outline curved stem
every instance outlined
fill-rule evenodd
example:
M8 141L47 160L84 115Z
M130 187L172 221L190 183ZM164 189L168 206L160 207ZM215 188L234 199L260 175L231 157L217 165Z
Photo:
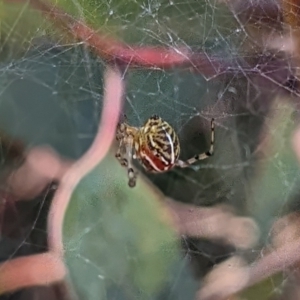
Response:
M115 133L121 109L124 89L124 83L120 73L116 69L108 68L105 74L104 86L105 88L103 100L103 109L100 124L99 122L98 132L92 145L85 155L71 166L70 170L66 172L61 181L52 203L48 219L48 238L50 250L61 255L63 254L63 239L62 234L63 220L65 212L72 194L77 185L82 178L100 163L107 153L115 137Z
M54 253L46 253L27 256L13 259L13 260L0 264L0 294L4 292L10 292L18 289L23 288L40 285L46 285L63 280L66 274L66 270L63 261L53 254Z

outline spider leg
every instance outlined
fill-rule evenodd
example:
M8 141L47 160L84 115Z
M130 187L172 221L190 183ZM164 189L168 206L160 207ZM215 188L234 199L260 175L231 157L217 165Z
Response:
M203 160L207 158L212 156L214 153L214 148L215 134L214 123L214 119L212 119L211 122L211 138L210 147L208 151L194 156L186 161L178 160L178 163L177 161L176 166L183 168L189 167L191 165L200 160Z
M137 173L134 169L132 161L134 155L133 154L133 141L134 140L130 139L127 144L126 147L126 154L127 160L126 158L127 166L126 164L128 176L128 183L129 187L133 187L136 185Z
M126 153L124 144L126 144L126 138L124 138L125 130L126 132L126 125L123 123L118 123L118 124L116 132L116 140L119 141L119 145L116 153L115 156L118 160L122 167L127 167L128 163L126 158L124 156Z
M116 139L117 141L121 141L123 139L125 130L126 130L126 126L122 123L118 123L116 131Z
M123 139L119 139L120 141L117 151L115 155L115 156L118 160L121 165L122 166L126 167L127 166L127 162L126 158L122 157L124 156L123 152L124 154L124 144Z

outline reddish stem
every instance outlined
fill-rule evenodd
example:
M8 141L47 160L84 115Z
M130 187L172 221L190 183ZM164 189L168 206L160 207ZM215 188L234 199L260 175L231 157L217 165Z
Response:
M103 99L103 109L100 124L99 122L98 132L92 145L86 153L76 162L70 168L66 173L61 180L57 191L53 199L48 219L48 230L49 248L60 256L63 256L63 239L62 235L63 219L70 199L74 189L82 178L100 163L107 153L115 137L115 133L121 109L124 90L124 84L121 74L116 70L108 68L104 77L104 86L105 90Z
M66 270L64 264L57 256L52 254L53 253L46 253L16 258L10 261L0 264L0 294L3 292L8 292L23 288L40 285L46 285L63 280L66 274Z
M143 47L129 46L100 32L79 21L60 9L41 0L29 0L30 5L39 11L54 23L59 25L69 32L75 39L85 43L90 47L102 58L112 62L116 62L120 64L125 64L130 67L140 67L149 68L168 69L174 67L188 67L193 69L207 77L211 77L216 76L229 69L217 58L212 58L203 53L193 54L188 47L174 48L170 48L149 46ZM6 0L12 2L15 0Z

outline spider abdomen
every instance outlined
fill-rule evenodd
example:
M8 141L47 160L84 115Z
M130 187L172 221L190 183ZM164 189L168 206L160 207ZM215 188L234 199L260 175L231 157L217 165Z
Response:
M138 142L139 146L138 156L143 166L147 171L157 173L161 172L165 172L173 168L175 164L179 157L180 150L179 141L177 135L172 127L168 123L164 121L158 117L154 116L149 119L141 129Z

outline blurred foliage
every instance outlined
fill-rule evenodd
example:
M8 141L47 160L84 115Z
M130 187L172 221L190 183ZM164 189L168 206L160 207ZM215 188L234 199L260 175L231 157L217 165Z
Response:
M34 40L38 40L42 38L47 34L50 38L56 30L40 13L30 7L29 2L13 2L9 3L5 0L1 0L0 3L0 61L7 60L5 61L10 61L16 58L22 57L27 50L32 47ZM60 32L60 40L62 36L62 32Z
M166 0L157 2L147 3L141 0L131 0L125 1L115 0L107 2L101 2L93 0L83 0L75 2L68 0L58 0L51 2L79 20L83 20L97 31L99 27L104 35L115 36L127 43L134 43L140 45L149 44L175 46L180 47L185 44L194 47L205 47L207 51L226 51L228 56L232 54L232 49L228 49L228 38L231 42L245 38L239 31L234 31L237 22L225 5L213 6L207 1L192 2L190 6L177 0L171 2ZM0 35L1 39L0 54L0 59L4 57L10 59L20 56L29 48L31 43L35 43L46 36L61 44L77 42L60 27L57 22L48 20L44 15L31 7L30 0L9 2L5 0L0 0Z
M0 64L0 84L3 88L0 95L0 125L3 132L24 142L26 147L32 147L36 145L49 144L62 155L72 158L79 158L90 145L96 129L99 116L102 87L102 64L91 55L88 69L85 65L83 58L84 53L81 48L63 47L50 44L46 45L39 45L28 52L27 56L12 63L6 63ZM90 72L94 73L91 79Z
M198 286L192 277L186 260L180 258L179 246L172 229L159 220L160 211L157 206L155 196L150 197L152 192L150 187L145 188L142 177L137 180L142 187L139 192L128 188L126 171L121 169L116 160L106 162L112 169L111 177L106 178L101 172L107 176L108 170L100 168L83 182L89 186L88 191L80 186L71 203L67 222L71 223L66 231L67 249L70 249L70 244L85 227L84 221L90 222L89 226L96 224L102 228L101 223L109 221L107 231L101 232L96 231L91 240L87 234L83 249L88 252L87 256L96 255L95 265L85 265L87 274L80 278L71 278L80 295L91 294L88 290L80 290L87 282L93 285L94 279L96 288L103 288L102 293L117 295L124 300L122 288L117 283L119 276L130 273L134 284L133 288L141 294L148 290L148 299L165 299L166 295L178 300L182 299L183 290L187 299L192 299ZM16 61L13 65L2 63L1 68L7 70L0 75L4 88L0 97L0 121L2 130L11 137L21 139L27 149L36 145L51 144L61 155L76 159L82 155L92 142L101 109L102 80L101 76L102 64L91 55L87 69L85 53L82 48L56 47L45 48L41 46L28 51L26 58ZM109 262L111 281L116 274L115 283L108 287L98 286L97 264ZM82 265L73 251L69 251L67 257L71 274L83 275ZM117 209L122 208L122 203L127 204L126 211L128 221L122 219ZM76 208L95 213L78 219ZM104 245L98 237L105 233L108 239ZM110 213L106 218L102 214L115 209L115 219ZM109 185L104 180L100 186L99 176L112 181ZM101 195L114 198L103 202ZM108 260L110 256L115 259L115 264ZM116 194L110 192L115 184ZM120 177L117 181L113 178L117 173ZM120 267L125 266L122 274ZM85 208L80 203L88 204ZM101 215L103 221L98 223ZM119 228L124 229L125 236ZM18 238L17 247L21 244ZM81 200L83 192L85 196ZM145 240L141 239L145 234ZM125 250L126 254L121 255Z
M217 44L222 41L214 40L208 41L213 35L228 35L235 22L226 5L213 6L209 1L199 1L183 2L178 0L170 1L168 0L148 2L143 0L128 0L126 1L114 0L107 2L101 2L93 0L81 0L75 3L69 0L56 0L56 3L62 7L72 15L84 20L95 28L100 28L112 35L118 35L120 39L128 43L136 43L140 45L147 44L159 44L171 46L185 42L190 45L198 46L204 43ZM197 28L202 28L202 30L194 30ZM184 22L185 26L181 26Z
M210 80L187 70L137 70L128 72L124 111L132 125L141 126L150 115L157 113L173 125L180 137L183 159L207 150L210 130L209 123L212 116L216 117L216 156L185 170L177 169L165 174L147 175L164 194L176 200L197 205L231 204L241 214L253 216L259 223L262 234L262 245L266 242L272 221L286 212L292 200L298 205L298 165L292 153L289 140L292 129L291 112L294 108L281 105L289 100L279 97L276 106L272 104L279 91L268 86L264 90L241 69L228 75L222 81ZM70 272L70 278L81 299L99 299L99 294L110 299L132 299L139 296L144 299L193 299L197 284L191 277L188 259L180 258L180 250L171 227L161 219L161 209L151 188L139 177L137 190L128 189L126 174L109 155L106 160L81 182L73 196L65 221L65 244L67 248L66 258ZM77 159L88 149L94 137L102 105L102 78L103 62L83 46L73 40L38 12L31 9L28 3L0 1L0 125L5 134L21 139L27 147L44 144L49 144L64 156ZM60 0L55 3L78 19L83 20L110 36L118 36L123 42L143 45L158 44L173 48L184 45L221 56L225 60L235 55L244 55L245 42L249 37L237 19L221 1L120 1L78 1ZM198 240L194 244L200 262L197 266L202 277L211 266L228 256L228 248ZM262 140L262 129L270 128L265 133L271 137L263 158L256 156ZM14 251L23 239L18 237L10 242ZM9 257L7 247L2 247L1 258ZM250 259L260 253L260 247L252 251ZM261 286L254 286L256 297L261 293ZM264 282L262 289L270 291L270 284ZM1 237L1 243L7 243L7 237ZM217 248L218 260L212 255ZM257 52L250 59L257 60Z
M283 274L281 273L270 277L244 290L240 295L242 299L253 300L259 299L260 300L269 300L274 299L274 295L276 298L276 293L280 294L279 290L280 291L282 283L284 279Z
M291 140L295 125L293 119L295 109L295 105L289 105L286 98L278 97L274 103L270 112L270 119L265 122L264 138L266 139L261 146L266 149L262 149L267 156L260 164L252 184L253 195L248 199L249 210L260 225L263 242L265 242L269 234L273 222L278 218L278 213L283 214L288 211L290 201L299 193L298 188L300 181L300 173L299 164L291 147Z
M97 168L81 181L74 192L65 218L64 229L64 238L66 261L70 271L70 275L81 299L112 299L116 289L124 295L125 299L158 299L159 293L166 285L173 287L177 284L177 276L181 276L182 270L177 270L176 275L167 276L174 264L180 261L180 254L178 240L172 225L170 216L160 202L164 199L153 191L147 184L140 180L135 189L130 189L127 184L127 173L125 168L121 168L113 155L109 155Z

